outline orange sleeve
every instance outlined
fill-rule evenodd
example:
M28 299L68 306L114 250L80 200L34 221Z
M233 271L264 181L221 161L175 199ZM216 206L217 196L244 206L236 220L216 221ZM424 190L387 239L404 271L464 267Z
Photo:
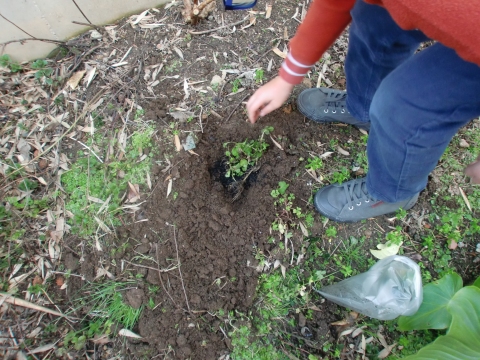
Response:
M351 21L350 11L355 4L355 0L314 0L309 9L306 16L289 45L290 50L287 58L282 65L280 72L280 76L289 83L296 84L300 83L310 67L314 65L320 58L326 50L330 47Z

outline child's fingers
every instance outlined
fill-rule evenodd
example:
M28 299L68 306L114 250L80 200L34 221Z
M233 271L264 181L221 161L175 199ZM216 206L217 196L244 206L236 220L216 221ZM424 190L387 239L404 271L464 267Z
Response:
M277 108L273 103L274 102L270 102L264 107L260 110L260 116L265 116Z
M249 119L251 123L255 123L260 115L260 111L264 104L262 98L263 97L255 96L255 94L250 99L247 104L247 111Z

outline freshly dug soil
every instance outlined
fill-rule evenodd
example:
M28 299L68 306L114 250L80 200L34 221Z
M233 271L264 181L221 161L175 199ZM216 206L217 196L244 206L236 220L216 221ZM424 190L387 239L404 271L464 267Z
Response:
M228 28L204 35L187 35L192 26L181 25L180 8L171 8L166 12L172 25L147 32L125 26L119 36L122 40L117 45L120 54L132 47L131 55L144 63L143 68L160 63L165 64L163 75L180 77L163 79L152 94L142 80L143 72L118 98L121 105L125 98L137 98L145 111L145 118L157 123L156 148L158 163L151 174L153 190L144 189L142 210L124 221L128 222L106 240L110 254L94 252L93 248L86 249L81 264L79 254L67 250L65 267L93 280L100 263L110 266L109 271L118 279L132 275L138 277L138 288L126 294L126 299L133 307L146 307L138 324L133 330L142 336L141 340L129 340L115 347L132 358L217 359L229 353L230 341L221 330L226 328L217 313L221 309L226 313L233 310L245 313L255 310L255 292L259 274L255 254L261 253L270 259L278 258L284 260L276 245L267 241L276 215L274 200L269 194L283 180L290 184L288 191L296 196L294 205L313 211L309 198L320 185L305 170L305 159L332 151L335 155L324 160L325 168L331 172L341 170L334 159L344 155L352 170L357 154L339 155L337 145L348 150L350 144L360 144L362 134L357 129L336 124L319 125L304 118L295 108L294 96L307 87L315 86L318 75L313 73L297 89L288 104L252 125L247 121L243 103L259 84L242 80L245 91L232 94L234 78L241 72L262 67L265 71L264 83L275 76L282 59L268 50L274 46L283 49L288 42L283 39L292 37L298 24L292 17L298 5L294 0L275 2L271 18L258 17L255 25L243 30L238 25L235 32ZM283 149L276 146L268 135L269 148L259 163L260 167L249 179L239 197L234 201L231 191L222 184L222 161L224 157L224 143L258 138L266 125L274 127L273 136ZM336 224L339 238L366 236L368 245L380 242L391 224L383 217L358 224ZM335 305L325 301L307 324L315 339L334 336L328 324L341 318ZM343 35L331 49L328 78L334 88L344 88L343 62L347 45L347 36ZM213 76L232 69L240 71L233 76L227 72L226 85L205 94L194 92L186 100L182 80L203 81L206 89ZM176 121L181 141L192 131L197 139L194 153L182 151L176 153L169 125ZM222 20L227 24L241 19L246 13L228 13L214 12L212 20L202 22L195 30L203 30L218 27ZM180 61L176 51L161 52L154 46L166 39L172 39L179 29L185 40L174 42L185 58ZM175 108L189 109L195 112L194 121L177 122L170 114ZM431 209L427 199L436 190L434 186L423 192L412 214ZM324 229L320 217L317 213L311 235L323 238ZM72 293L84 283L78 278L74 278L71 285ZM97 350L98 358L107 358L112 349ZM338 243L325 241L324 246L327 251L335 249ZM72 237L66 242L73 249L79 241ZM297 235L293 240L296 252L302 239ZM260 1L257 9L264 9L265 3ZM170 179L173 191L167 196ZM153 300L155 305L153 309L147 305ZM351 171L351 177L361 174Z

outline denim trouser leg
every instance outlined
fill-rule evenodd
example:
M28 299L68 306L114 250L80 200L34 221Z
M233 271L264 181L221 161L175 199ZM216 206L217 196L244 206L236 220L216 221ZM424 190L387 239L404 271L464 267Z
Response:
M458 129L480 114L480 66L463 60L452 50L438 43L414 55L419 43L428 39L420 31L405 31L398 27L385 9L358 0L352 12L349 47L345 69L347 77L347 108L358 119L371 122L371 126L367 149L370 170L367 175L367 188L373 197L388 202L396 202L407 199L425 188L429 173L433 170L448 144Z
M358 0L351 13L352 19L349 31L349 46L345 64L345 69L347 80L347 107L351 114L356 118L363 121L370 121L369 115L370 105L374 95L382 80L394 69L414 54L420 43L429 39L420 31L404 31L395 23L387 11L380 6L367 4L362 0Z
M463 60L451 49L437 43L413 56L395 69L382 81L374 96L370 109L371 126L367 149L369 164L369 171L367 175L367 189L375 198L388 202L395 202L407 199L425 188L429 174L434 168L452 138L461 127L480 114L480 66Z

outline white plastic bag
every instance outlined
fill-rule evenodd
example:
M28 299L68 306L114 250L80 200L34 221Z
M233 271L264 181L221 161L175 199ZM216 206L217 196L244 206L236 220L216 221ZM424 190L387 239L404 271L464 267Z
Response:
M338 304L356 311L367 316L381 320L391 320L401 315L412 315L416 313L422 302L423 298L421 275L419 266L412 260L403 256L393 255L380 260L366 272L344 280L336 284L324 287L318 292L327 299Z

